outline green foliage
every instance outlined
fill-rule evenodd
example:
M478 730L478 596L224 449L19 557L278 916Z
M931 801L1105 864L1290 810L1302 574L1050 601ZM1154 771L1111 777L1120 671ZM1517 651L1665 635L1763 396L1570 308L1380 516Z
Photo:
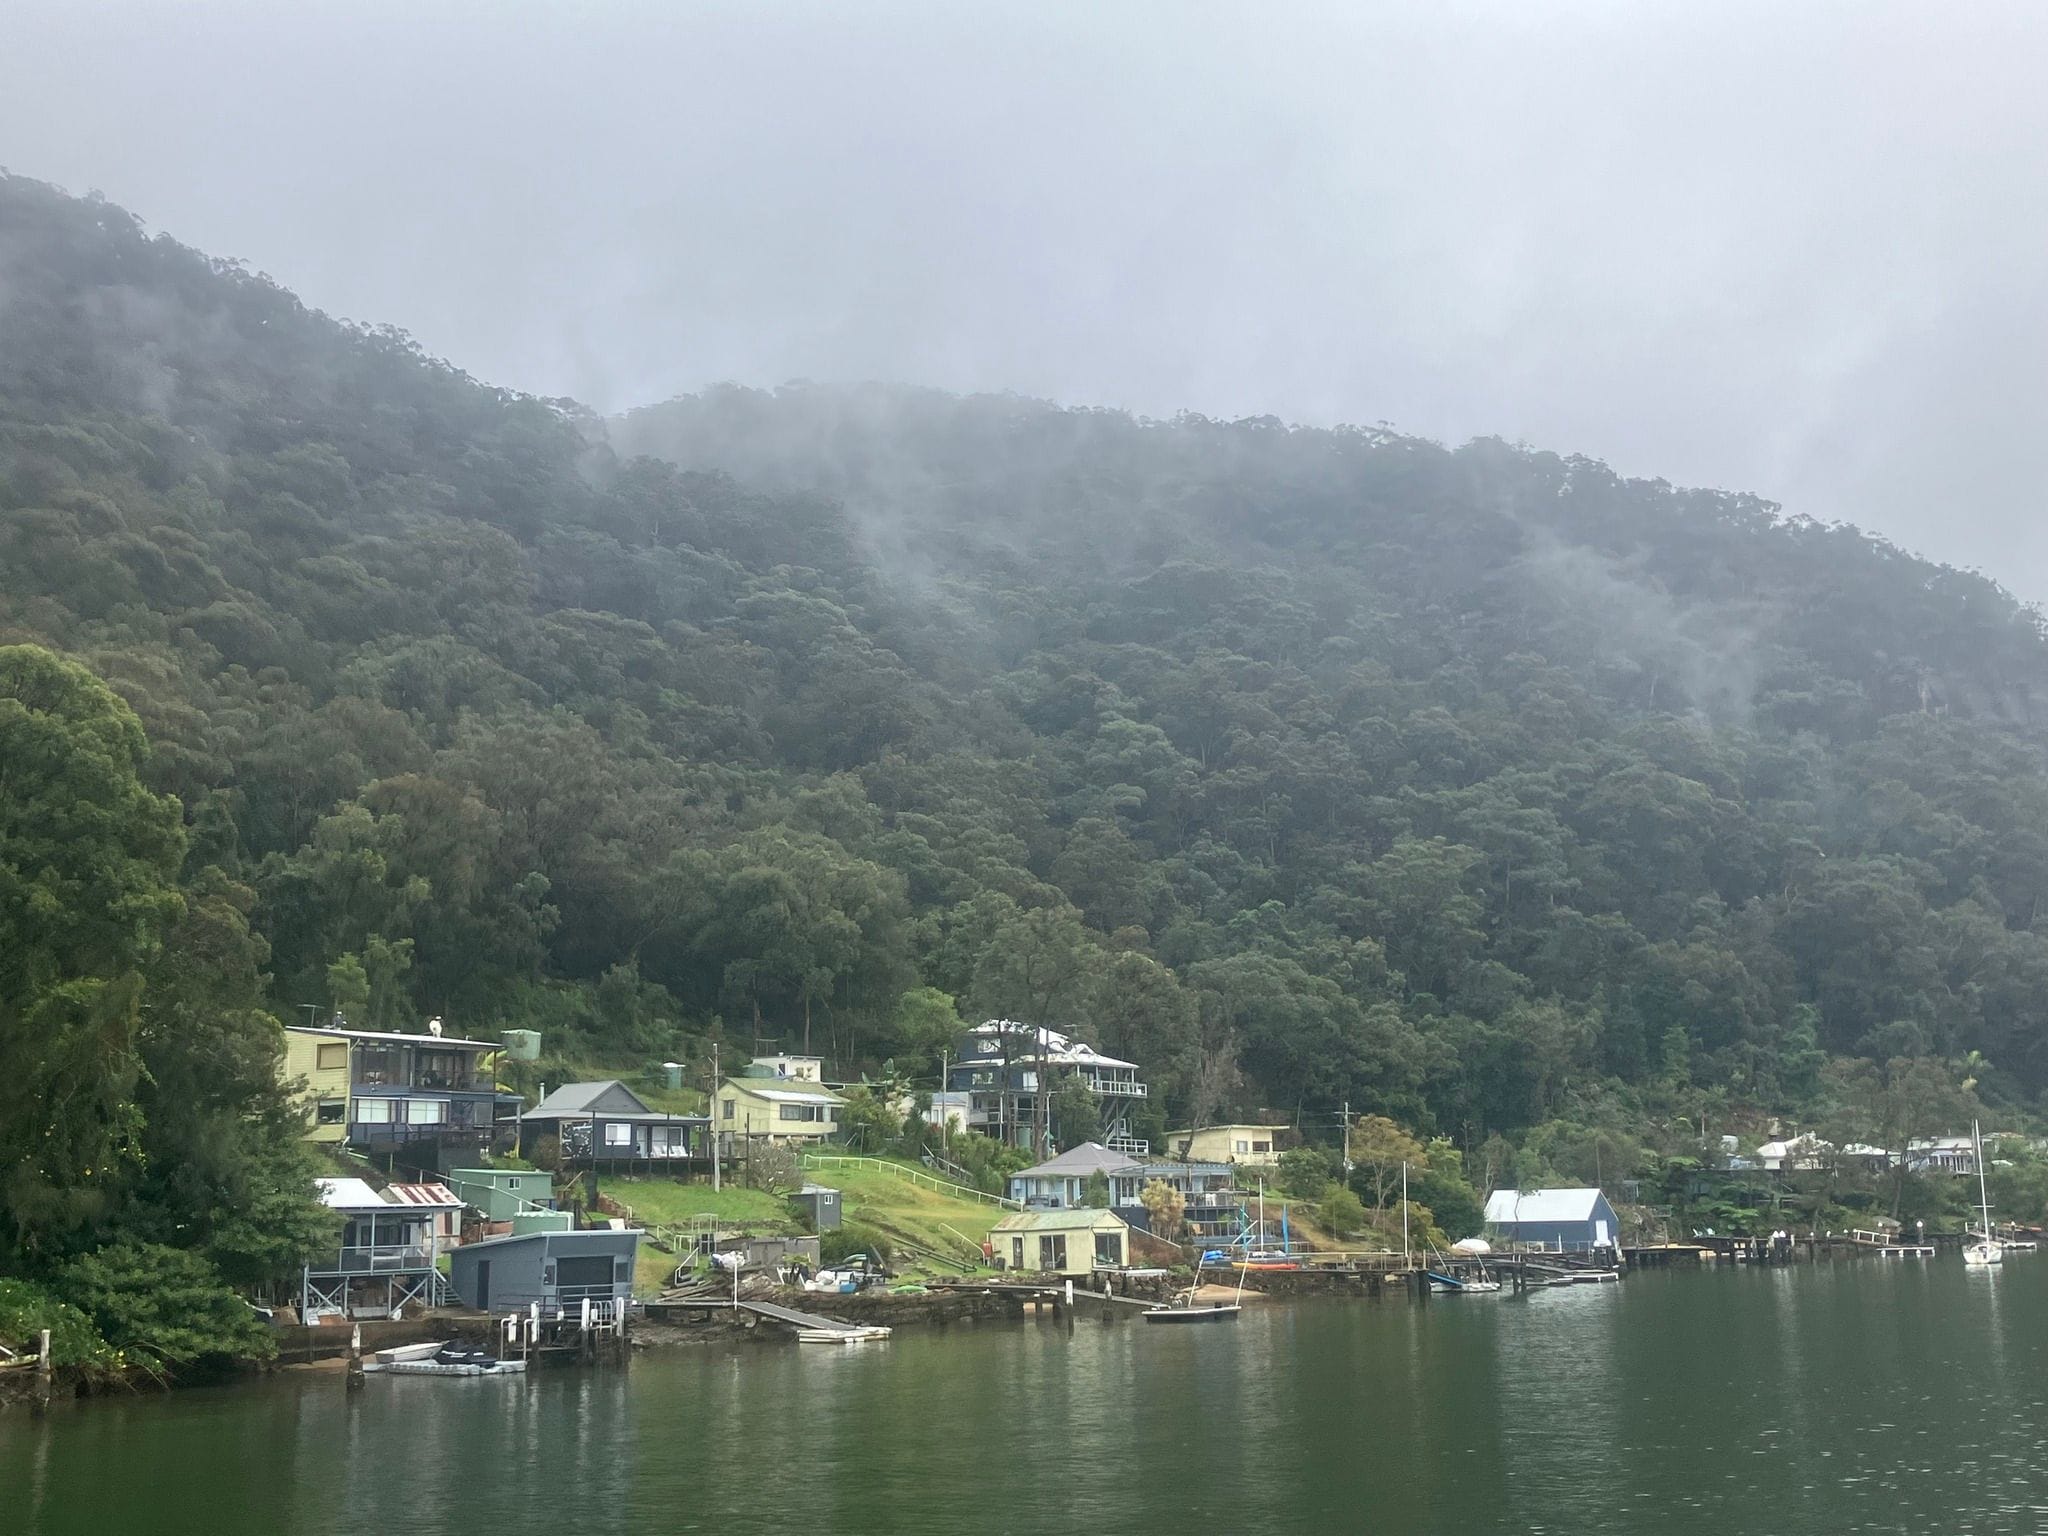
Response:
M1099 1140L1102 1134L1101 1116L1096 1097L1078 1077L1070 1075L1060 1079L1052 1094L1050 1108L1055 1148L1065 1150L1086 1142Z
M851 1078L892 1061L922 1090L961 1013L1049 1023L1144 1068L1143 1134L1287 1105L1326 1142L1341 1107L1473 1150L1472 1174L1426 1185L1446 1230L1490 1180L1631 1175L1702 1110L1861 1124L1886 1145L1908 1121L1946 1130L1972 1105L2017 1116L2048 1089L2048 651L2041 620L1987 581L1744 497L1625 479L1596 463L1482 440L1455 449L1391 433L1108 413L893 389L716 390L611 421L479 385L393 331L336 325L261 278L148 235L116 209L1 178L10 343L0 354L0 624L18 686L60 706L0 706L0 1190L12 1263L52 1264L112 1231L202 1233L255 1197L201 1154L235 1113L268 1114L237 1085L179 1129L177 1036L202 1017L228 1017L234 1084L252 1081L267 1016L340 1006L359 1022L538 1028L573 1055L701 1059L711 1042L808 1044ZM159 964L183 893L235 979L212 1009L203 979ZM1013 1156L966 1141L955 1156L994 1183ZM138 1062L159 984L182 1001ZM271 1265L237 1241L218 1250L240 1275ZM1087 1118L1048 1094L1061 1141Z
M260 1318L228 1287L217 1268L196 1253L156 1244L113 1244L71 1261L54 1279L61 1298L90 1318L106 1342L130 1361L167 1374L210 1360L263 1360L275 1353L274 1338Z
M1322 1199L1318 1211L1322 1224L1335 1235L1342 1237L1354 1233L1364 1226L1366 1219L1366 1209L1364 1203L1350 1188L1343 1185L1332 1185Z
M1409 1188L1412 1199L1431 1210L1435 1222L1452 1242L1481 1233L1484 1225L1484 1200L1465 1175L1463 1155L1446 1140L1431 1141L1420 1173L1411 1170Z
M946 1154L950 1160L967 1170L975 1187L986 1193L1002 1194L1006 1189L1009 1176L1033 1165L1038 1160L1020 1148L974 1132L952 1134L947 1143Z
M0 1279L0 1340L18 1354L30 1354L37 1350L41 1329L51 1330L51 1359L56 1366L81 1369L91 1375L108 1375L119 1369L120 1358L101 1337L85 1313L60 1300L43 1287L22 1280Z
M885 1266L894 1261L894 1246L885 1234L874 1228L857 1223L849 1223L819 1235L821 1262L827 1266L839 1263L856 1254L865 1253L873 1255Z
M1083 1185L1081 1204L1086 1208L1108 1209L1112 1202L1113 1194L1107 1174L1098 1169L1089 1175Z
M1279 1154L1277 1180L1278 1192L1293 1198L1312 1202L1321 1200L1332 1181L1336 1171L1336 1164L1330 1152L1320 1147L1304 1146L1290 1149Z
M901 1117L880 1098L864 1086L845 1090L843 1106L837 1112L840 1139L853 1151L876 1155L899 1151L904 1127Z
M139 1070L135 1046L144 965L182 906L173 884L184 845L176 801L150 792L141 780L147 746L135 713L86 668L33 646L0 646L0 1251L35 1252L104 1212L123 1165L134 1158L137 1126L130 1100Z
M1151 1179L1146 1182L1139 1192L1140 1203L1147 1212L1151 1231L1156 1235L1167 1240L1177 1240L1184 1225L1185 1197L1179 1189L1161 1179Z

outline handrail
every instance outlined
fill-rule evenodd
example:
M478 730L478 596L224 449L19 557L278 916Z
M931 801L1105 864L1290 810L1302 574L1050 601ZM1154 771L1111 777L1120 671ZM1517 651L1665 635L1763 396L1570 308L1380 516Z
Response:
M1025 1204L1002 1196L992 1195L968 1185L953 1182L882 1159L863 1156L804 1152L801 1164L803 1168L849 1165L874 1167L912 1182L929 1186L936 1191L982 1201L1010 1210L1025 1210Z

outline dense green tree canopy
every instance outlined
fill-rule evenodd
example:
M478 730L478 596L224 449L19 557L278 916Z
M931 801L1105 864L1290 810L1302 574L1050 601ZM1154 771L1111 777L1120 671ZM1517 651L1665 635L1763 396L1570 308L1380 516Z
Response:
M52 770L11 807L0 916L25 936L0 984L53 1010L51 1070L84 1085L95 1137L131 1079L91 1053L95 1019L133 1031L132 977L207 867L205 930L226 946L267 944L268 989L237 984L232 1012L336 1004L401 1027L436 1012L474 1033L527 1023L633 1052L686 1051L695 1036L804 1040L855 1072L938 1044L948 1011L1028 1013L1141 1062L1173 1121L1285 1108L1326 1142L1344 1103L1469 1150L1478 1177L1495 1133L1610 1119L1696 1123L1702 1105L1887 1119L1867 1074L1912 1085L1976 1052L1975 1093L2018 1110L2048 1087L2048 650L2039 616L1986 580L1741 496L1622 478L1596 462L1482 440L1456 449L1384 431L1127 415L887 388L718 389L615 420L481 386L390 331L334 324L259 277L150 236L114 208L0 180L9 345L0 351L0 637L48 648L31 669L85 711L19 703L0 730L61 735L114 776ZM90 823L34 877L15 874L14 839L48 837L42 802Z

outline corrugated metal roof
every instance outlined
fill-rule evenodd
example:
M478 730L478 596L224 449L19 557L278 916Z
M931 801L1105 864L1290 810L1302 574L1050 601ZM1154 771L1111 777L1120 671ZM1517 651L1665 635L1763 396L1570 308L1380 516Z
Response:
M1521 1191L1513 1189L1496 1190L1487 1199L1483 1218L1490 1224L1581 1222L1593 1219L1602 1191L1593 1188Z
M622 1091L641 1112L647 1112L647 1106L622 1082L616 1079L563 1084L547 1094L529 1115L544 1116L552 1112L589 1112L597 1100L614 1089Z
M464 1204L444 1183L395 1183L388 1186L385 1192L388 1203L423 1208L457 1209Z
M1057 1210L1037 1210L1013 1213L1004 1217L995 1224L991 1231L1007 1233L1033 1231L1092 1229L1106 1217L1120 1225L1125 1225L1122 1218L1109 1210L1097 1208L1077 1208Z
M755 1086L752 1080L730 1080L732 1086L754 1097L772 1101L784 1101L840 1104L844 1102L839 1095L822 1088L804 1090L784 1088L773 1089Z

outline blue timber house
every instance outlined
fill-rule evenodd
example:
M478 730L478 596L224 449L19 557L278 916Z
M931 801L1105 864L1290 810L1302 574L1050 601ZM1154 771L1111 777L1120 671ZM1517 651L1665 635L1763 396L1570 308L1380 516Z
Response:
M521 1155L531 1157L538 1142L551 1136L556 1139L561 1166L634 1166L681 1168L695 1159L708 1163L711 1154L710 1117L655 1112L620 1080L605 1080L560 1085L519 1118L518 1144Z

